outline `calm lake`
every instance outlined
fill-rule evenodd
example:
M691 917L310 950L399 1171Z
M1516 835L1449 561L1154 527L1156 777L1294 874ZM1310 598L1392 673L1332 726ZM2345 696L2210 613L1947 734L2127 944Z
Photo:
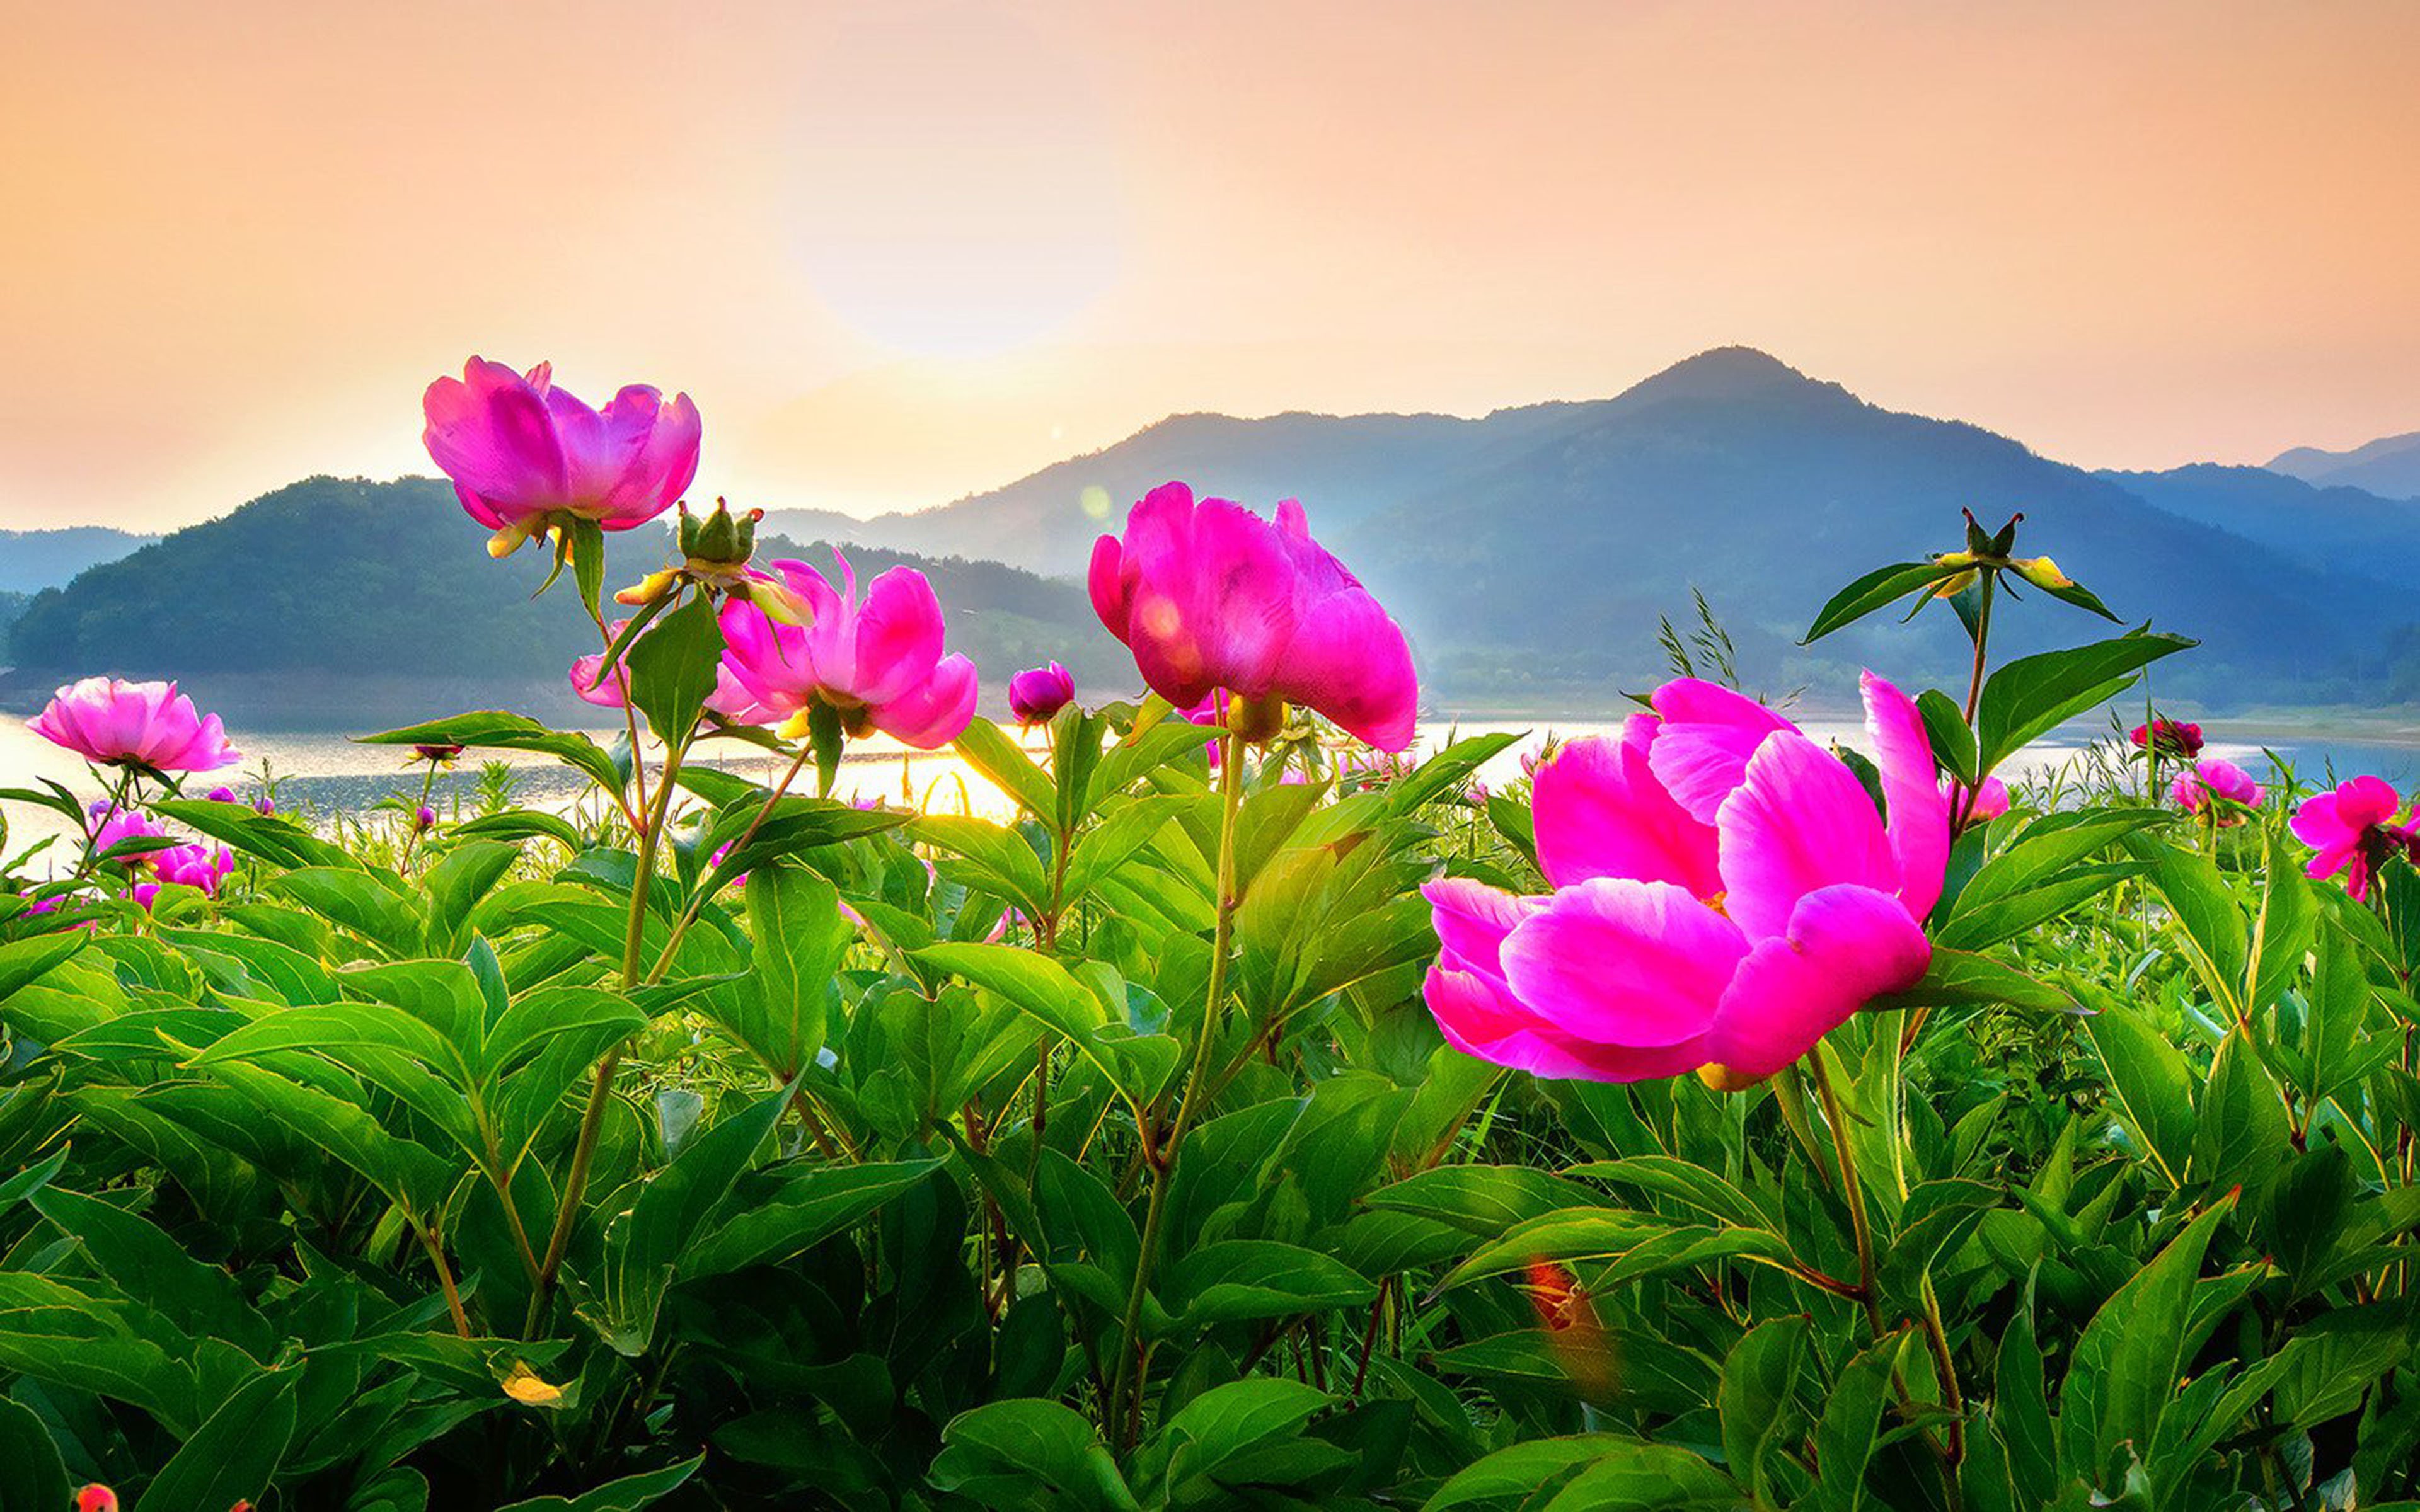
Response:
M192 784L195 795L222 782L248 799L259 795L265 768L282 810L319 816L364 813L392 796L417 802L424 769L406 766L400 748L357 745L338 733L249 733L230 731L244 764ZM1001 817L1011 807L1000 791L948 752L917 752L880 738L852 745L834 790L840 798L885 800L937 811ZM2272 754L2290 764L2307 783L2370 771L2404 786L2420 771L2420 734L2366 733L2350 738L2302 736L2267 730L2232 732L2211 720L2209 753L2237 761L2264 781L2273 779ZM434 800L442 812L474 793L482 759L511 763L517 800L530 807L563 808L582 793L585 780L548 757L514 752L473 752L436 782ZM1519 757L1546 742L1617 732L1619 723L1602 718L1511 720L1490 717L1424 723L1417 749L1430 752L1452 737L1510 731L1526 736L1482 770L1481 780L1498 785L1520 778ZM0 786L23 787L45 776L89 798L101 793L83 763L31 732L22 717L0 715ZM2075 774L2090 762L2086 748L2107 737L2107 726L2078 726L2056 731L2015 759L2008 775L2035 782ZM6 805L9 851L66 827L45 810ZM752 748L730 743L729 753L708 757L714 764L761 782L775 782L785 764ZM1805 718L1799 722L1818 740L1865 746L1863 729L1851 719ZM592 735L609 747L618 731L598 727Z

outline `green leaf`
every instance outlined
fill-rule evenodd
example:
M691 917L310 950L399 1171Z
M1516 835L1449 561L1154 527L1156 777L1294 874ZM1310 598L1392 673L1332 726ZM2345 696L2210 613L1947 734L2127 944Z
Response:
M713 694L724 647L723 637L712 607L702 594L663 616L648 633L634 643L628 654L631 702L641 710L659 739L668 744L684 738L696 724L706 700Z
M520 714L489 710L465 713L446 718L357 738L357 743L380 745L457 745L470 748L519 749L551 755L587 775L610 794L620 794L621 777L610 756L586 735L556 732Z
M1858 1512L1867 1505L1887 1506L1886 1503L1869 1502L1866 1494L1866 1469L1874 1455L1883 1412L1908 1335L1885 1337L1857 1356L1839 1373L1826 1394L1822 1415L1815 1433L1820 1475L1817 1492L1827 1512Z
M1838 591L1821 609L1799 644L1807 645L1898 600L1945 581L1968 568L1962 563L1943 564L1930 560L1888 564L1867 573Z
M804 1071L824 1045L834 976L854 932L841 912L837 889L822 877L798 867L760 866L751 873L746 890L753 970L735 988L740 1006L734 1026L743 1041L785 1081Z
M263 1497L293 1435L297 1418L297 1396L302 1372L291 1368L261 1372L236 1389L168 1461L134 1504L134 1512L213 1512Z
M1260 1445L1298 1433L1309 1418L1333 1401L1327 1394L1302 1382L1269 1377L1253 1377L1214 1387L1187 1403L1163 1427L1159 1440L1171 1452L1165 1477L1171 1503L1218 1496L1219 1488L1210 1484L1221 1468Z
M2299 842L2284 828L2273 829L2267 837L2266 875L2260 910L2255 921L2249 942L2246 989L2240 1005L2247 1014L2256 1014L2275 1002L2300 977L2316 939L2319 918L2317 900L2302 868L2305 857Z
M576 586L592 620L602 621L601 606L605 566L605 545L600 522L582 517L571 517L558 526L574 572Z
M2041 1012L2070 1012L2075 1005L2066 993L1990 958L1937 945L1924 978L1909 990L1877 1001L1878 1008L2002 1003Z
M1971 788L1978 783L1977 738L1957 703L1941 690L1926 688L1916 700L1935 757L1943 768L1963 784Z
M514 1502L498 1512L639 1512L685 1484L705 1462L703 1454L674 1465L616 1479L576 1497L548 1495Z
M267 1322L246 1303L233 1278L223 1270L193 1258L183 1246L149 1221L96 1198L50 1187L32 1194L32 1206L53 1224L78 1242L98 1270L122 1292L146 1304L172 1324L192 1336L223 1338L266 1365L278 1342Z
M605 1245L603 1283L594 1306L581 1309L611 1347L627 1357L639 1357L650 1348L659 1311L675 1268L683 1263L714 1211L723 1202L790 1102L786 1089L692 1137L676 1159L644 1184L630 1211L609 1226Z
M1342 1262L1318 1252L1269 1240L1233 1240L1198 1246L1184 1255L1174 1268L1171 1290L1179 1303L1185 1326L1195 1327L1258 1319L1282 1318L1337 1308L1367 1305L1375 1295L1375 1286Z
M1805 1317L1785 1317L1765 1321L1749 1330L1731 1350L1723 1366L1717 1401L1725 1457L1731 1474L1748 1488L1759 1501L1777 1500L1764 1470L1764 1461L1777 1440L1786 1442L1794 1432L1796 1381L1807 1347L1809 1324Z
M0 1512L61 1512L71 1505L72 1492L61 1454L40 1418L19 1402L0 1396L0 1463L9 1467L7 1476L0 1479Z
M2129 848L2152 862L2150 880L2167 902L2176 925L2182 933L2187 956L2203 986L2226 1017L2239 1016L2242 1009L2241 995L2249 978L2248 932L2242 908L2213 862L2207 856L2141 835L2128 838Z
M1069 1043L1133 1099L1136 1088L1127 1067L1106 1049L1101 1031L1109 1022L1108 1011L1094 995L1054 961L1012 946L973 943L942 943L911 952L911 959L939 971L959 977L1008 1000L1018 1010L1066 1039Z
M1073 847L1062 884L1060 903L1063 908L1082 898L1103 879L1117 872L1156 839L1165 825L1192 800L1180 796L1156 795L1137 798L1112 810L1103 822L1078 838Z
M863 810L845 803L794 794L782 795L768 810L754 800L721 812L698 848L708 856L726 845L731 847L701 885L709 894L737 875L783 857L894 829L908 823L913 815L888 810ZM744 843L737 842L752 823L756 826Z
M0 1001L5 1001L82 950L91 938L85 931L71 931L61 933L41 935L0 946Z
M2007 663L1990 676L1982 690L1976 719L1982 773L1995 769L2006 757L2053 727L2122 692L2144 666L2198 642L2166 633L2152 634L2143 625L2122 636L2078 647L2049 651Z
M943 1448L933 1461L927 1476L934 1488L964 1496L973 1504L1008 1512L1055 1512L1063 1507L1088 1512L1140 1512L1140 1505L1090 1421L1054 1400L1014 1399L992 1402L957 1414L941 1431Z
M1596 1196L1586 1186L1526 1165L1466 1165L1436 1166L1370 1193L1361 1201L1369 1208L1405 1212L1454 1225L1477 1235L1493 1235L1551 1212L1589 1205Z
M324 918L396 955L415 954L424 941L426 925L418 903L397 880L388 873L315 866L290 871L269 880L266 890L288 898Z
M1712 1465L1685 1450L1611 1434L1585 1434L1519 1443L1487 1456L1452 1475L1424 1503L1422 1512L1449 1512L1476 1507L1494 1509L1533 1505L1542 1489L1576 1472L1588 1481L1567 1480L1569 1490L1581 1493L1568 1512L1676 1512L1681 1509L1737 1507L1740 1491Z
M1447 795L1458 796L1468 788L1471 778L1484 764L1527 736L1528 732L1506 732L1464 738L1434 755L1386 791L1388 810L1396 814L1408 814L1429 802Z
M343 847L322 840L292 819L279 814L262 815L248 805L207 800L163 798L150 804L152 811L239 851L291 869L309 865L358 870L362 863Z
M2104 994L2094 993L2094 1012L2084 1021L2126 1120L2172 1188L2182 1183L2195 1142L2195 1120L2191 1099L2192 1074L2183 1057L2171 1041L2145 1022L2135 1010Z
M684 1279L727 1273L753 1265L780 1263L848 1228L943 1166L939 1159L842 1165L795 1165L748 1176L735 1193L729 1218L698 1242L679 1268Z
M2061 1427L2070 1464L2103 1465L2121 1443L2152 1444L2164 1411L2178 1392L2183 1343L2202 1258L2217 1228L2236 1206L2231 1196L2221 1196L2102 1304L2077 1342L2061 1397Z
M1020 834L983 819L948 815L928 815L916 819L909 831L918 840L939 847L957 858L941 863L952 880L988 893L1018 907L1031 918L1050 913L1049 882L1033 849Z
M2241 1187L2247 1211L2256 1211L2280 1165L2291 1156L2289 1119L2282 1099L2241 1026L2228 1033L2217 1051L2198 1105L2191 1176L2215 1194Z
M1056 793L1048 776L1024 752L1016 740L986 717L976 717L957 738L954 748L959 756L1035 817L1048 822L1057 811Z

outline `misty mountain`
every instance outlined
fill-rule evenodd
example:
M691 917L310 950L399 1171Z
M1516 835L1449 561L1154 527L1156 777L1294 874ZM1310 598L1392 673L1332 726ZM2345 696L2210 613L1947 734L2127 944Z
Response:
M2164 471L2102 471L2099 475L2168 513L2241 535L2315 565L2374 562L2380 549L2420 524L2420 501L2387 498L2347 486L2319 486L2263 468L2197 464Z
M1171 476L1265 510L1282 496L1302 498L1315 530L1384 597L1412 633L1432 690L1448 702L1585 698L1595 705L1660 673L1657 619L1687 610L1692 584L1703 589L1741 648L1744 672L1779 687L1813 680L1837 698L1852 658L1945 680L1958 674L1964 653L1946 614L1901 632L1884 621L1802 654L1793 643L1830 592L1871 566L1958 546L1962 506L1993 523L2024 510L2023 551L2050 554L2128 618L2202 638L2205 649L2162 668L2170 688L2237 701L2354 698L2380 625L2420 622L2420 594L2344 568L2367 557L2339 551L2406 507L2350 489L2319 489L2258 470L2189 469L2174 474L2096 476L1974 425L1887 411L1750 348L1725 347L1692 358L1607 400L1504 409L1476 420L1433 415L1176 417L985 495L860 524L864 539L990 556L1044 572L1079 577L1094 536L1122 523L1127 503ZM2025 650L2093 634L2068 607L2043 602L2002 616L2005 647Z
M427 478L382 483L319 477L287 486L32 597L11 628L11 702L23 702L67 677L104 671L133 677L177 677L221 702L311 721L366 717L350 711L389 708L397 698L474 706L506 702L551 714L577 713L564 680L572 658L597 649L597 634L566 578L545 595L532 597L547 565L535 548L500 563L485 555L485 532L464 517L449 485ZM951 647L971 655L995 690L1016 671L1054 656L1096 677L1130 664L1096 623L1081 589L993 563L923 559L880 548L849 548L861 583L894 564L925 570L952 616ZM609 536L609 586L632 580L665 561L666 542L653 531ZM761 542L761 560L797 555L837 578L828 550L772 537Z
M19 531L0 530L0 593L32 594L45 588L61 586L90 566L117 559L161 538L151 534L138 534L103 527L84 526L47 530Z
M2290 449L2269 461L2267 469L2318 485L2357 487L2381 496L2400 499L2420 499L2420 431L2378 440L2349 451L2333 452L2308 447Z

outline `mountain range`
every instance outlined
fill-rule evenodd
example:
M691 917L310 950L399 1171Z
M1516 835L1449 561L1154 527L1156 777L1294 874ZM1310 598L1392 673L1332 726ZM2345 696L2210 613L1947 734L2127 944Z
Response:
M1656 626L1701 590L1736 643L1743 676L1771 689L1812 684L1815 702L1838 702L1860 664L1913 684L1959 678L1966 653L1953 621L1937 609L1904 630L1882 617L1805 652L1794 641L1833 590L1869 567L1958 546L1963 507L1993 525L2021 510L2020 553L2049 553L2127 619L2200 638L2203 649L2162 665L2160 693L2214 706L2367 702L2385 673L2410 687L2420 667L2420 600L2379 551L2420 517L2420 501L2266 469L2199 466L2157 472L2090 472L1971 424L1886 410L1745 347L1693 357L1608 399L1528 406L1478 417L1182 414L990 492L916 513L861 519L816 511L776 511L763 528L796 540L845 540L863 577L903 552L931 572L989 684L1054 655L1104 692L1129 691L1132 667L1092 618L1079 584L1094 536L1122 526L1127 503L1171 477L1265 510L1286 496L1406 625L1436 706L1602 712L1664 671ZM422 479L377 485L320 479L270 496L34 599L16 630L14 658L25 668L222 674L277 666L397 675L552 678L592 634L562 592L528 605L531 573L489 565L442 484ZM2010 655L2098 633L2081 612L2035 594L1998 618L1995 644ZM163 612L148 583L210 582L205 602ZM616 544L633 575L662 545L641 532ZM2343 456L2365 468L2398 455L2383 443Z
M2284 473L2316 485L2351 486L2386 497L2420 500L2420 431L2381 439L2343 453L2306 447L2288 450L2265 464L2268 471Z
M119 558L160 538L157 534L139 534L104 527L88 526L33 531L0 530L0 594L32 594L44 588L63 585L88 567Z

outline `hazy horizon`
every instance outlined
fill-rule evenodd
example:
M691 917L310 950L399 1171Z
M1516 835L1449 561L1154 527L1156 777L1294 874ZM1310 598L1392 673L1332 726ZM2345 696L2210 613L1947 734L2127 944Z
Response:
M1446 412L1606 396L1703 348L1747 344L1885 408L1968 421L2087 468L2260 461L2295 445L2340 449L2420 426L2420 311L2409 268L2420 201L2396 188L2420 147L2407 65L2420 51L2420 7L2043 6L2000 14L1876 2L1824 9L1602 5L1231 7L1212 16L1090 2L1013 11L954 0L919 0L876 12L749 5L679 17L639 5L389 8L21 8L0 99L13 236L0 250L0 306L16 359L0 377L0 527L175 528L307 475L420 474L419 392L474 351L523 366L551 359L562 383L593 399L629 380L690 392L706 416L699 495L864 515L942 503L1113 442L1170 412Z

